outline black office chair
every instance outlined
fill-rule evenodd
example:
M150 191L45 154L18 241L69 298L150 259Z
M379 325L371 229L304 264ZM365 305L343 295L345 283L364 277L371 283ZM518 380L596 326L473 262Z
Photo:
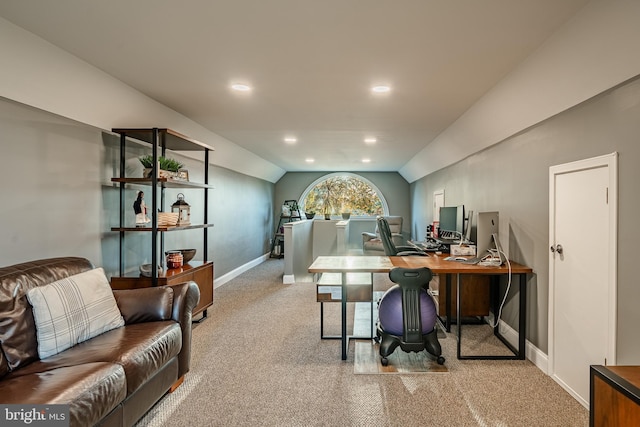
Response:
M390 288L383 296L378 304L378 316L376 341L380 343L379 350L382 366L388 366L388 356L392 354L398 346L405 352L420 352L424 350L434 356L438 364L442 365L445 361L440 344L438 340L436 323L437 315L435 304L432 297L426 292L433 274L430 269L423 267L414 269L396 268L389 273L389 277L396 285Z
M382 217L377 218L378 229L383 246L385 255L390 256L428 256L427 253L411 246L396 246L393 241L390 228L386 218Z

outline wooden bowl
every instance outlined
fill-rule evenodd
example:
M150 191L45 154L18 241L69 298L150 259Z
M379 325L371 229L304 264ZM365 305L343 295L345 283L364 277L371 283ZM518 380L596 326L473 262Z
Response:
M193 259L196 253L196 249L179 249L183 256L183 262L186 263Z

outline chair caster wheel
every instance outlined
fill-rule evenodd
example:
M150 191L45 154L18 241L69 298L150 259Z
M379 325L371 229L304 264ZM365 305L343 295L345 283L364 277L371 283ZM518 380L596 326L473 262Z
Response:
M388 366L388 359L386 357L382 357L384 358L381 358L381 362L382 366Z
M445 361L445 358L442 356L438 356L437 358L437 362L439 365L443 365Z

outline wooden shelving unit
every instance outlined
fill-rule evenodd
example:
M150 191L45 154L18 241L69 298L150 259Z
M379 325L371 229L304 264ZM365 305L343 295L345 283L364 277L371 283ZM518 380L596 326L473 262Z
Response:
M163 128L116 128L111 131L120 135L120 176L111 178L112 182L119 184L120 192L120 211L119 226L110 229L119 232L119 277L112 277L111 285L115 289L126 289L173 284L188 280L194 280L200 288L201 299L193 314L202 313L205 319L207 315L207 309L213 302L213 262L207 262L208 244L208 229L213 226L208 220L208 191L214 187L208 183L209 152L214 148L169 129ZM160 177L155 167L150 178L125 177L125 157L127 138L150 144L154 164L158 164L159 156L165 156L167 150L178 151L204 151L204 183ZM164 210L165 200L163 191L167 188L194 188L203 190L204 206L204 223L169 227L158 225L158 210ZM161 262L164 251L164 233L193 229L203 229L203 262L188 264L179 269L167 270L158 276L157 269ZM135 276L124 276L124 244L126 233L151 233L151 277ZM149 227L125 227L125 189L127 185L146 185L151 187L150 208L151 222Z

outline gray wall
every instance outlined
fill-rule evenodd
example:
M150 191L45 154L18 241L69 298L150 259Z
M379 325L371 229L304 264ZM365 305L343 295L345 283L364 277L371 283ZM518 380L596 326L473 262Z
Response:
M411 217L409 185L405 179L397 172L350 172L365 178L376 186L386 199L391 215L404 216L403 231L409 237L412 223ZM274 220L276 225L279 218L279 208L285 200L290 199L298 200L309 185L319 178L332 172L287 172L275 185L275 206L278 207L274 213ZM349 230L349 248L362 248L361 232L366 231L373 232L375 228L375 220L361 220L351 218Z
M81 256L90 259L95 265L104 267L109 275L118 272L118 233L109 230L118 225L119 205L119 190L109 179L119 174L119 138L109 133L29 107L0 98L0 149L5 178L0 181L0 193L3 200L0 216L0 265L4 266L34 259L61 256ZM208 260L215 261L215 276L219 277L267 253L272 224L274 184L215 166L209 166L209 182L216 187L209 191L209 222L216 225L209 229ZM141 263L150 262L150 235L146 233L127 233L125 238L126 270L136 270ZM202 259L203 230L189 230L182 232L165 233L165 248L198 248L196 259ZM202 222L203 189L167 190L165 207L167 211L180 191L192 208L192 222ZM145 191L146 205L151 205L151 188L133 186L126 191L126 221L133 225L134 217L132 207L137 189ZM137 156L146 151L136 144L127 144L127 174L134 176L141 171ZM174 154L175 158L183 161L193 181L203 182L203 162Z
M619 155L618 332L618 364L640 364L640 344L636 327L640 322L640 311L637 307L640 300L640 288L635 270L637 251L635 247L640 238L640 229L636 226L640 200L640 193L637 188L640 178L640 80L635 79L594 98L450 167L432 174L411 184L411 198L414 221L411 230L422 232L431 219L432 194L434 190L444 189L446 205L463 204L474 212L496 210L500 212L500 233L503 244L508 243L510 258L532 267L535 273L529 285L528 324L527 339L545 353L548 348L548 247L549 224L548 177L550 166L593 157L617 151ZM516 326L515 299L511 297L503 317L511 326ZM593 246L596 251L599 243L593 241Z

